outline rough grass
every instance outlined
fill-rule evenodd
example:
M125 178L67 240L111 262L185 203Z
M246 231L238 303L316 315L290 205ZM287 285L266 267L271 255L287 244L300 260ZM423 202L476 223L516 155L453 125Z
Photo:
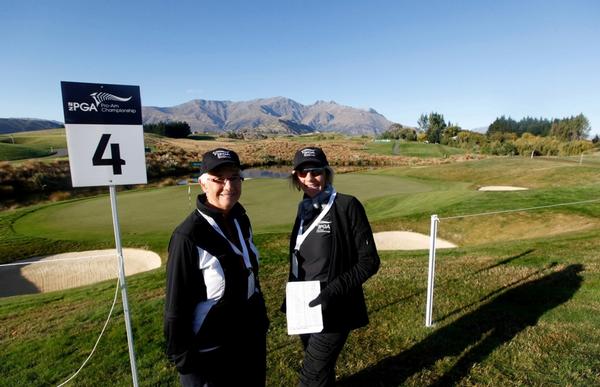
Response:
M368 153L387 155L395 155L400 156L425 158L438 157L447 157L451 155L461 155L467 153L464 149L438 144L431 144L412 142L408 142L397 140L393 140L390 142L368 142L364 144Z
M424 328L427 251L383 252L381 271L364 285L372 323L352 333L338 361L339 386L505 385L600 385L600 339L596 332L600 322L600 234L597 223L600 205L589 204L493 216L440 221L439 233L461 241L459 249L438 251L433 328ZM556 161L497 159L424 168L395 168L362 175L338 176L338 190L360 194L375 229L412 228L427 231L431 212L447 216L595 198L598 191L598 171L590 167L568 167ZM114 280L68 291L0 299L0 371L5 385L57 385L75 371L88 354L108 312L115 288ZM302 355L299 340L286 334L284 316L278 312L287 274L286 254L289 228L269 225L257 215L262 211L279 220L277 201L290 202L292 214L299 194L289 191L284 181L248 181L243 197L257 212L256 240L262 255L261 279L271 321L268 343L268 386L294 386ZM67 220L70 210L93 219L109 209L107 197L0 213L0 257L9 262L11 253L66 249L79 242L89 247L111 243L111 230L83 240L73 237L82 229L93 229L93 222L82 217L79 223ZM164 291L164 267L128 278L130 305L141 385L178 385L177 375L163 355L162 314ZM145 243L163 255L171 228L187 210L187 192L178 187L119 195L119 206L126 214L135 201L150 214L122 230L129 243ZM132 385L120 302L94 357L75 380L75 385ZM532 191L485 193L474 190L479 185L509 185L516 180L529 183ZM181 203L179 210L161 216L161 207L168 202L163 195ZM259 198L267 192L279 192L277 196ZM36 223L46 226L30 232ZM50 225L60 220L61 228ZM140 209L132 218L144 215Z

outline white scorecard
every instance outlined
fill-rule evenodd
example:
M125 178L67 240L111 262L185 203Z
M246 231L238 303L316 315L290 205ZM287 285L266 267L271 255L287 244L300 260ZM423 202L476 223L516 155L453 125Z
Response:
M288 282L286 288L286 313L288 333L290 335L312 333L321 332L323 328L322 309L320 304L314 307L309 307L309 302L316 298L320 292L320 281L298 281L296 282Z

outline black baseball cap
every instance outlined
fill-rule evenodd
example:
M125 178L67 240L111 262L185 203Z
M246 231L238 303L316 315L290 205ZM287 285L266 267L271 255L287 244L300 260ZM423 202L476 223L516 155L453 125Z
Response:
M236 152L223 148L218 148L207 152L203 154L201 170L201 173L206 173L224 165L230 165L241 169L239 157Z
M306 163L310 163L315 165L318 167L324 167L329 165L325 154L321 148L317 147L305 147L296 152L293 160L293 164L294 170L297 170L299 166Z

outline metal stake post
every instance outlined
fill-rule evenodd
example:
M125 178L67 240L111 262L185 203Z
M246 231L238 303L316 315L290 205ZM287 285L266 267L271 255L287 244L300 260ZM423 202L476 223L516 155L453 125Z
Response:
M434 214L435 215L431 215L430 236L429 263L428 276L427 299L426 311L425 326L430 328L432 325L432 316L433 296L435 273L435 246L437 235L437 224L439 220L438 216Z
M116 248L118 258L119 272L119 280L121 289L124 314L127 336L133 383L134 387L138 387L137 373L132 331L128 304L127 291L125 276L124 262L120 237L120 231L116 197L116 190L114 185L110 185L109 187L112 213Z

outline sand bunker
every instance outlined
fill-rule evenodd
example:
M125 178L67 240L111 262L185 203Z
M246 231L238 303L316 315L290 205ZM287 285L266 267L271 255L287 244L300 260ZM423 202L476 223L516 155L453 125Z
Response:
M375 243L378 250L408 250L429 249L430 239L428 235L413 232L401 231L387 231L374 234ZM436 249L441 248L455 248L457 246L450 242L437 238L436 241Z
M524 187L508 186L484 186L477 189L480 191L516 191L527 190L529 189Z
M59 254L42 257L37 257L13 263L30 263L22 265L4 266L0 267L0 297L54 291L86 285L118 277L118 261L115 248L107 250L97 250ZM125 272L126 276L150 270L161 266L161 257L154 252L138 249L123 248Z

